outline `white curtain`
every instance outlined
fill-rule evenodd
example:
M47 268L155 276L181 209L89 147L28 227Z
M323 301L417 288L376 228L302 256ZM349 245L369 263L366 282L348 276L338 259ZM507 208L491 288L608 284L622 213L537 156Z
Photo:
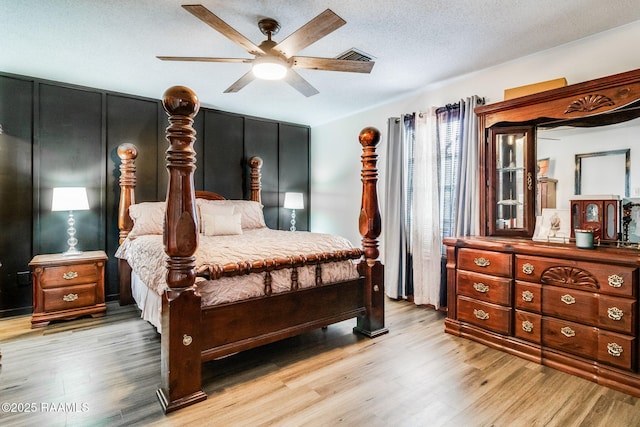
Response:
M420 113L415 121L415 141L414 160L412 234L414 264L413 268L414 302L419 305L433 305L436 309L440 307L441 285L441 235L439 213L439 189L438 162L439 152L436 135L435 116L427 113Z
M388 297L404 299L412 295L415 303L439 307L440 295L440 256L441 241L439 224L438 193L438 152L435 135L435 118L427 113L412 113L389 119L385 189L386 199L384 218L385 289Z

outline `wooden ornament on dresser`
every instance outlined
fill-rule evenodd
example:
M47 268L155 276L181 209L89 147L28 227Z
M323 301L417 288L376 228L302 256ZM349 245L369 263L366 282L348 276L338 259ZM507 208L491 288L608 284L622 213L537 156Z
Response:
M535 242L531 240L535 199L542 200L535 185L527 185L528 177L535 177L535 126L557 121L567 125L589 127L617 123L640 117L640 69L480 107L475 110L479 118L481 236L444 239L447 255L448 314L445 323L445 332L477 341L486 345L570 373L640 398L640 331L638 326L640 253L636 250L621 248L611 245L588 249L577 248L574 242L566 243ZM522 159L508 170L510 174L520 167L521 179L516 185L519 196L512 198L523 204L514 228L502 227L501 190L496 180L502 172L494 135L516 133L522 138Z

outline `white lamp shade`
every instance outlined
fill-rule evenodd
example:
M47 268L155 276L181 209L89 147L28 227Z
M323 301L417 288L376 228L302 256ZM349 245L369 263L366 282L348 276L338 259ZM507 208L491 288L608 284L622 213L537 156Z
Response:
M284 61L276 57L265 56L254 60L252 69L253 73L257 78L267 80L278 80L285 77L288 69Z
M303 193L291 192L286 192L284 202L284 208L291 209L304 209Z
M86 189L85 187L58 187L53 189L52 207L52 211L67 211L88 210L89 207Z

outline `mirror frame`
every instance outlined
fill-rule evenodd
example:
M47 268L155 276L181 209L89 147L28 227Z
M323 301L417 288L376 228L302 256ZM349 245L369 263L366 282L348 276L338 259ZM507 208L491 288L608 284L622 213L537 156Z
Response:
M582 188L582 160L586 158L620 155L625 155L625 164L624 168L625 178L625 191L624 197L630 197L630 149L620 149L618 150L613 150L598 152L579 154L575 154L575 194L578 195L582 194L581 190Z

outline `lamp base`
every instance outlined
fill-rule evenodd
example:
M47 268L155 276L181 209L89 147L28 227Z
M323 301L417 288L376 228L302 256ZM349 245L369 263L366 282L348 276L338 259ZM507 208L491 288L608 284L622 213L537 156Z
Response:
M84 251L79 251L74 248L72 250L70 247L70 249L62 253L63 256L77 256L82 254L83 252Z

